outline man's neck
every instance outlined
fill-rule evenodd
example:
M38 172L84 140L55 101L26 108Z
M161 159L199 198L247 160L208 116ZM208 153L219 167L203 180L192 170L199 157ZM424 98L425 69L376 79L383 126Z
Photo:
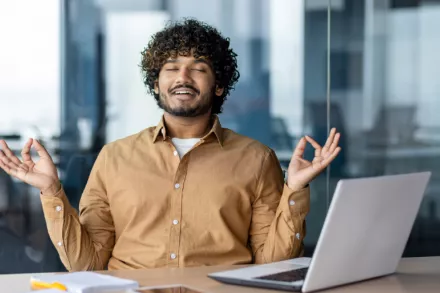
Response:
M200 138L207 134L210 128L211 114L209 113L200 116L194 117L180 117L171 115L165 112L164 115L164 119L166 127L167 135L173 138Z

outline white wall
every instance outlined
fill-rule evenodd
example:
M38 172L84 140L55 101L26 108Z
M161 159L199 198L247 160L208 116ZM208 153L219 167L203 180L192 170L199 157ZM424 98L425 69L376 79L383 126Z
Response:
M1 111L0 120L0 133L22 132L31 125L36 125L45 135L51 135L60 131L60 9L59 0L36 1L32 0L16 0L12 1L0 1L0 107Z
M419 49L420 45L423 40L419 39L419 10L413 9L398 9L389 13L388 18L387 50L386 55L386 96L387 104L391 105L395 104L400 105L412 105L417 103L419 80L418 71L420 54Z
M270 94L271 98L270 105L271 115L283 118L285 120L291 134L294 135L301 135L303 131L304 95L304 0L272 0L270 8L270 57L269 61L271 74L270 77Z
M172 20L179 20L185 17L193 17L205 22L221 30L223 22L223 15L224 11L222 8L222 0L213 0L206 1L194 0L187 0L183 1L179 0L170 0L170 4L169 6L172 13ZM228 0L223 0L224 1L230 1Z
M365 3L365 12L363 52L363 86L362 93L363 97L350 100L351 109L348 115L357 115L358 118L353 121L361 121L360 125L354 129L350 127L351 133L356 133L359 131L371 129L374 125L376 118L378 112L384 102L385 94L385 85L387 82L386 78L387 39L389 8L389 0L367 0Z
M418 97L418 101L419 109L417 118L421 126L426 127L440 127L440 44L440 6L425 6L420 9L419 38L420 41L418 50L419 58L419 67L418 72L419 76Z
M440 81L439 77L440 59L440 30L440 6L423 6L418 8L404 9L392 9L381 7L382 0L367 1L364 52L364 85L362 102L363 122L364 130L372 127L381 105L412 105L417 107L417 124L422 127L440 127L440 116L438 112L440 108Z
M389 14L388 32L386 89L387 93L387 103L391 105L417 105L417 116L418 124L423 127L440 127L440 87L440 53L440 10L439 6L427 6L416 9L403 9L395 11Z
M86 0L91 1L96 5L101 8L107 10L112 10L121 12L122 11L139 11L156 10L160 10L162 6L162 0L105 0Z
M141 61L141 52L147 45L152 35L163 28L169 17L167 13L155 11L139 12L126 12L110 11L106 13L104 27L106 35L105 52L106 50L105 62L106 66L105 71L106 84L107 110L109 117L106 136L108 142L136 133L145 128L156 125L160 119L162 112L158 107L153 96L148 94L142 80L142 74L139 66Z

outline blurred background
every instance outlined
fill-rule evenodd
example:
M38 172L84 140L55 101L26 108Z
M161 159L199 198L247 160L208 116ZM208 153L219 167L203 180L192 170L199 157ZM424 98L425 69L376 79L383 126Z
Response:
M144 0L1 0L0 5L0 108L0 138L6 140L18 154L28 136L42 140L54 158L70 201L76 208L96 156L104 144L157 124L162 113L143 85L140 68L140 53L154 33L162 28L167 21L192 16L213 25L230 38L238 57L241 78L225 105L224 113L220 116L223 126L259 140L275 150L283 168L287 168L294 145L305 133L324 143L329 127L337 127L342 134L342 151L329 170L312 183L311 211L307 220L306 255L312 256L336 183L339 179L430 170L434 173L403 256L423 256L440 255L440 92L439 68L440 62L440 0ZM39 199L39 191L13 180L0 170L0 273L13 273L63 271L63 267L48 237ZM307 156L313 155L309 148Z

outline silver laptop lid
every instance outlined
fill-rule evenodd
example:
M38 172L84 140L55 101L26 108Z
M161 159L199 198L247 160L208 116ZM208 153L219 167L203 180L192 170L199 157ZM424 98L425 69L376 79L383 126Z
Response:
M431 173L424 172L410 174L343 180L339 181L324 224L302 291L307 292L331 287L394 273L400 260L417 214Z

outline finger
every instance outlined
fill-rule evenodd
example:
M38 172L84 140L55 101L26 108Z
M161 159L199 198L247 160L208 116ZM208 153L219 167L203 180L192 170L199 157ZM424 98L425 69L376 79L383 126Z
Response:
M308 136L305 136L306 140L315 148L315 157L319 157L321 156L321 152L322 150L320 145L312 138Z
M321 166L324 168L328 166L334 159L339 153L341 151L341 147L337 147L333 153L331 153L331 155L327 157L323 160L321 162Z
M10 175L15 177L21 180L23 180L23 176L21 175L28 173L29 169L27 165L23 163L19 164L19 165L14 162L10 160L6 157L2 157L0 160L1 167Z
M35 139L34 141L35 143L33 144L37 152L41 159L42 158L47 158L51 160L51 158L48 152L47 151L39 141Z
M7 174L12 176L17 177L17 176L19 169L22 169L24 171L26 171L26 169L24 169L12 161L0 150L0 168L4 170Z
M328 154L332 154L336 149L338 145L340 138L340 133L336 133L335 137L334 138L333 142L330 147L328 151Z
M31 148L33 141L33 140L31 137L26 143L23 148L21 154L24 162L29 162L33 163L31 155Z
M11 168L5 164L1 158L0 159L0 168L4 170L7 174L11 175Z
M306 141L304 137L302 137L299 141L293 153L292 158L295 157L301 157L302 159L306 145Z
M9 158L5 156L2 156L1 159L3 162L5 164L11 168L16 169L19 167L19 164L16 163Z
M329 149L333 142L336 132L336 128L332 128L326 141L325 145L323 147L323 153L324 153L329 150Z
M9 147L4 140L0 140L0 145L3 151L6 156L7 157L11 160L17 164L21 164L21 162L15 155Z
M3 156L0 161L1 162L1 166L3 170L5 170L6 173L12 176L16 176L17 172L17 168L18 168L16 164L11 161L5 156Z
M6 166L5 171L10 175L22 181L24 181L27 173L28 173L28 169L26 165L24 164L22 164L18 167L16 167L11 164L7 165L2 162L2 166Z

